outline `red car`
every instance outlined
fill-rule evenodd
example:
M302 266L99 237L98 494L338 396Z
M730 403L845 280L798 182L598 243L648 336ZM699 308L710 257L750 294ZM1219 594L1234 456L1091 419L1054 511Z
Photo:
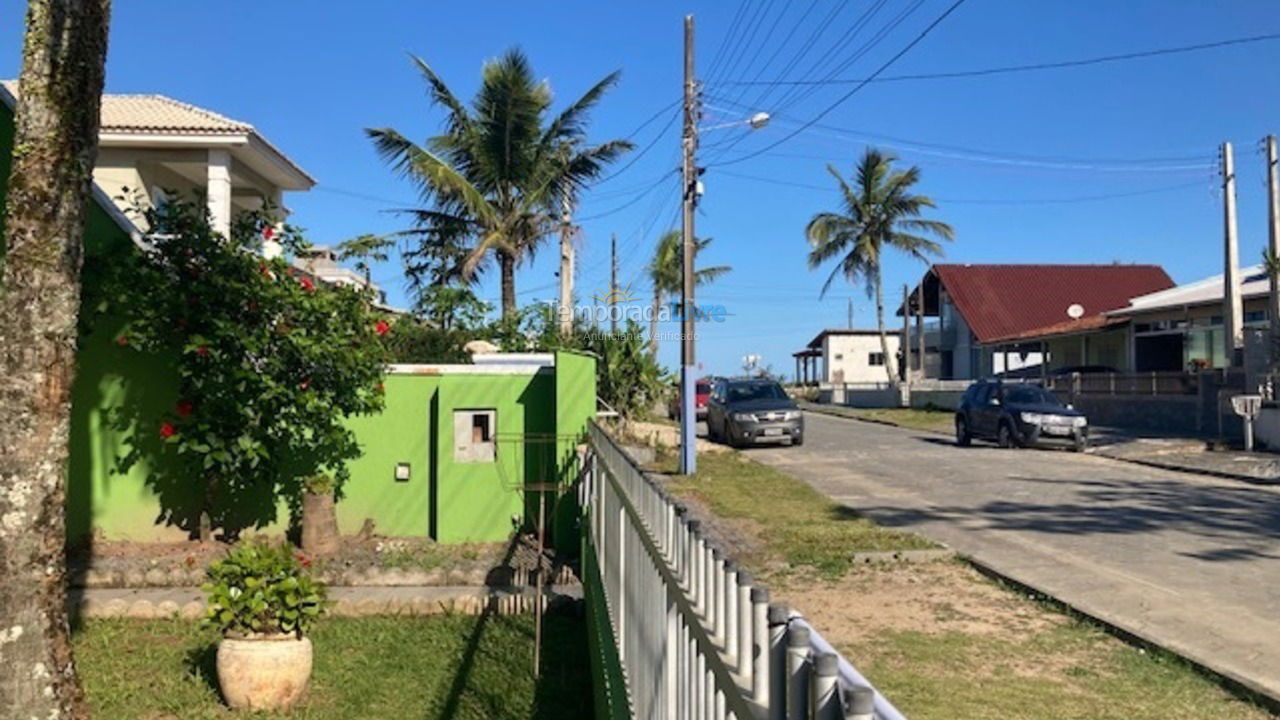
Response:
M705 420L707 413L707 403L710 395L711 387L709 379L704 378L696 380L695 387L695 416L697 420ZM679 387L678 384L669 401L668 410L670 418L678 421L681 416L680 412L681 402Z

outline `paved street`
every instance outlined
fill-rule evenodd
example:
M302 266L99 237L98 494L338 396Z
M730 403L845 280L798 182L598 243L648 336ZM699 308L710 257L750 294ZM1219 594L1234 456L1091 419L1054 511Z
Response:
M1280 691L1280 489L1137 466L1103 458L1060 451L1004 450L980 443L961 449L944 436L807 413L806 446L750 450L750 456L796 475L837 500L887 525L912 530L944 543L1001 572L1139 636L1155 641L1278 699Z

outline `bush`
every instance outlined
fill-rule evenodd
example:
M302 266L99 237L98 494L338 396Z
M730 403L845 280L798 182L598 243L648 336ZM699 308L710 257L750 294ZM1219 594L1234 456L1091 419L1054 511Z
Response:
M244 542L229 551L225 558L212 563L207 573L209 582L202 586L208 597L208 608L204 626L217 628L224 636L235 637L269 634L295 634L300 637L309 632L326 604L326 591L322 584L312 579L308 569L310 562L293 551L287 544L258 540Z

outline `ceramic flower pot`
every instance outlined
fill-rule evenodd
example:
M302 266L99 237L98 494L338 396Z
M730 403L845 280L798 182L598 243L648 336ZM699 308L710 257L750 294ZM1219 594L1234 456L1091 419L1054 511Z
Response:
M309 638L298 638L292 635L277 634L242 638L225 638L219 643L216 660L217 674L223 697L232 709L260 710L287 710L293 707L305 692L311 675L313 656L312 644Z

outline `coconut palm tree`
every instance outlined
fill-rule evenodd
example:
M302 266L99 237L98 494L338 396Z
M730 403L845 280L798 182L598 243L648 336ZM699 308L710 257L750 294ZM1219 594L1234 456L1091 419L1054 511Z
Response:
M673 230L665 233L660 237L652 260L648 268L651 283L653 287L653 303L650 324L649 350L656 357L658 347L658 316L665 296L679 294L682 289L683 252L681 231ZM732 271L730 266L714 266L709 268L695 269L694 280L696 286L702 286ZM697 254L711 244L711 238L695 239L694 247L695 267Z
M438 75L419 57L412 60L427 81L431 102L446 109L445 130L419 146L391 128L366 129L378 152L396 171L414 181L428 207L406 210L416 219L415 231L423 244L467 241L467 252L460 269L463 280L470 280L488 257L495 256L500 271L503 318L512 319L516 312L515 270L558 223L561 204L573 200L603 169L633 146L626 140L614 140L595 145L586 143L586 126L589 112L618 80L618 72L609 74L558 114L551 116L552 93L547 81L537 81L526 55L515 49L483 65L481 86L469 107L463 104Z
M807 262L812 271L833 259L839 260L821 289L824 296L836 278L843 275L852 284L863 283L876 305L877 325L889 383L897 382L893 361L889 352L884 321L884 305L881 275L884 248L892 248L923 261L943 253L941 244L928 236L949 241L954 237L954 230L946 223L921 217L922 210L937 207L928 196L912 194L911 188L920 179L920 169L914 166L902 171L893 170L895 157L868 147L858 164L852 187L834 166L828 165L828 171L836 179L841 193L842 207L839 212L816 213L805 230L810 249Z

